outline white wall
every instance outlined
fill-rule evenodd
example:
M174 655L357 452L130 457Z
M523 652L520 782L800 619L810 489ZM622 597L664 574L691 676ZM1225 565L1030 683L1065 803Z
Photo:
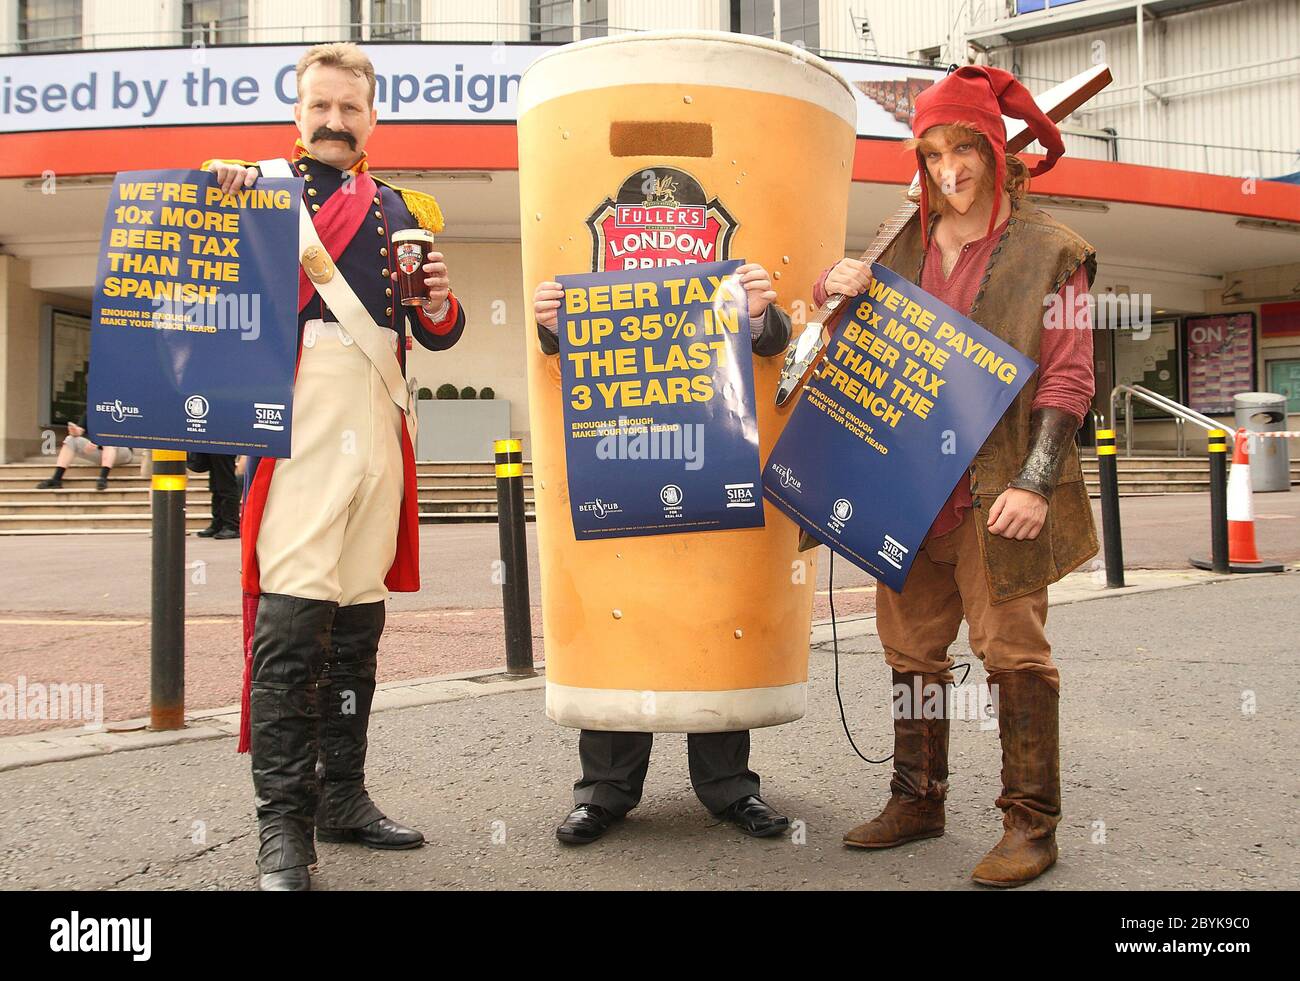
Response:
M82 17L85 48L105 48L172 45L180 43L181 38L182 8L181 0L84 0Z
M480 40L523 41L528 40L527 18L528 0L422 0L423 39L441 41L473 41Z
M420 386L435 390L443 383L480 388L488 384L497 396L511 401L511 435L525 437L528 426L528 413L525 344L537 342L531 311L525 308L520 272L522 265L519 242L494 243L447 242L443 246L454 291L463 304L468 317L463 338L448 352L430 352L416 343L409 353L408 372L418 379Z
M249 41L256 43L314 43L347 39L346 30L341 27L349 22L349 3L344 0L249 0Z

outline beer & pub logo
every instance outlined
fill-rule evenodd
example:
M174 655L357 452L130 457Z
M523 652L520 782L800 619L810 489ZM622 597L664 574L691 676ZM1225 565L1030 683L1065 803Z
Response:
M636 171L625 179L614 198L606 198L586 220L593 239L592 271L613 271L719 261L729 258L729 246L737 224L718 198L708 198L699 182L687 172L673 167L652 167Z

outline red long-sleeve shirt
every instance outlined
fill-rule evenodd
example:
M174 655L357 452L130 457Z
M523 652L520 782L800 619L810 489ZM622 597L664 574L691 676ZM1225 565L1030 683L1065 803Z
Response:
M1068 412L1081 422L1090 409L1095 387L1092 357L1092 324L1088 305L1065 301L1087 294L1089 286L1085 269L1081 265L1062 287L1060 295L1064 310L1074 312L1060 329L1044 329L1039 351L1038 384L1030 409L1050 407ZM1006 227L1005 221L988 235L964 246L949 276L944 277L942 251L931 237L922 272L920 287L963 315L968 315L993 252ZM944 534L956 528L972 504L969 473L965 472L931 526L927 538ZM819 307L826 301L825 280L830 268L821 274L813 289L814 304Z

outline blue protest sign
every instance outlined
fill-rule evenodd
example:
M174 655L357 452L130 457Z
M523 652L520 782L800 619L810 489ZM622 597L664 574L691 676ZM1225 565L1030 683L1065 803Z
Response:
M298 212L302 184L296 180L259 179L255 187L224 196L210 172L182 170L120 172L114 182L104 226L93 299L87 428L95 444L279 457L289 457L293 379L297 353Z
M802 527L892 589L901 591L916 553L938 513L978 451L1037 365L989 332L888 269L876 263L870 290L855 298L764 467L764 494Z
M565 291L558 322L569 491L575 534L578 540L759 527L763 525L751 340L743 289L732 274L743 262L732 261L563 276L558 278Z

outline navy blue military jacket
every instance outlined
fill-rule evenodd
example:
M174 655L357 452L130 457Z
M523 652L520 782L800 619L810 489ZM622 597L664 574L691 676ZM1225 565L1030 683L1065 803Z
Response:
M406 326L421 345L430 350L447 350L461 338L465 323L465 312L454 295L449 297L450 308L442 323L434 324L420 307L402 307L396 298L397 286L390 276L394 269L391 236L395 232L420 226L398 191L376 180L377 191L366 218L335 265L379 326L392 328L399 336L398 355L404 374L406 355ZM341 193L345 179L350 182L352 175L304 154L290 165L304 181L304 200L313 214L335 193ZM337 321L321 297L317 294L303 308L299 316L299 343L304 324L309 320Z

